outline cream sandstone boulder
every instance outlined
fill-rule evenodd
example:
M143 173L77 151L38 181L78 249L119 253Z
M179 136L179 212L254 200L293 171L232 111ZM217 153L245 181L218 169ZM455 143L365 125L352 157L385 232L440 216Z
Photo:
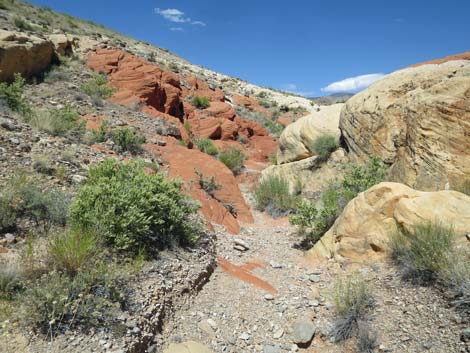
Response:
M400 227L412 232L414 224L429 221L439 221L453 226L458 236L457 242L466 242L465 234L470 231L470 196L454 191L423 192L412 189L405 185L397 183L383 182L360 194L349 203L334 224L315 246L308 252L308 256L313 260L332 258L361 263L369 263L384 259L388 254L388 247L389 235Z
M164 353L213 353L210 349L203 345L199 343L192 341L188 341L183 343L175 344L171 344L165 351L164 349Z
M422 190L440 190L448 183L451 187L464 178L470 178L470 60L456 60L460 58L470 58L470 56L458 56L435 62L439 64L426 64L397 71L376 82L347 101L341 113L340 126L343 141L347 146L353 159L363 163L372 155L378 156L391 166L392 179Z
M335 104L330 106L322 106L319 111L305 116L290 124L283 131L279 139L279 146L277 154L277 163L282 164L301 160L315 155L311 149L313 141L319 136L327 134L339 137L339 131L338 127L340 114L343 104Z

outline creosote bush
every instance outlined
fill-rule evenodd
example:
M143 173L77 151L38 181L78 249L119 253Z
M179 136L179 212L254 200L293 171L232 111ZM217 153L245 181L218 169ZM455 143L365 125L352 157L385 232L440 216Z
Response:
M199 138L201 139L196 139L195 138L194 143L196 146L200 151L213 156L218 154L218 150L211 139L203 138Z
M24 78L17 72L14 76L14 81L10 84L3 82L0 83L0 101L7 105L11 110L20 114L24 118L28 119L32 111L31 107L26 101L23 96L24 92L24 87L26 82Z
M201 97L197 96L192 98L192 105L199 109L204 109L209 107L210 105L210 100L206 97Z
M195 171L195 172L198 178L198 183L201 189L205 191L210 195L214 197L215 190L216 191L222 189L222 185L218 184L216 181L214 176L209 177L205 177L200 171L196 170Z
M244 162L246 158L242 151L236 148L232 148L228 150L220 153L219 156L219 160L224 164L235 174L239 174L241 171L243 167Z
M323 135L318 137L313 141L312 146L313 151L321 161L327 161L332 152L334 152L339 146L336 137L328 135Z
M277 217L291 213L295 209L298 199L296 196L291 194L288 182L277 176L271 176L262 180L255 190L254 195L257 209L268 212L272 217Z
M374 302L370 293L367 285L363 278L358 275L352 274L346 276L340 276L335 280L333 298L336 315L336 321L332 333L336 342L342 341L351 337L358 328L360 320L365 318L365 316L373 306Z
M126 127L113 130L112 129L111 136L112 141L116 144L118 152L122 153L127 151L133 154L136 154L142 151L142 144L146 142L145 137L141 135L133 128Z
M198 222L191 218L200 206L181 193L181 182L174 180L168 180L162 173L146 174L143 168L143 162L135 161L123 163L110 159L96 165L90 169L88 179L79 192L71 208L71 221L72 225L83 231L95 231L103 240L105 244L117 250L135 255L143 248L150 252L175 244L192 244L196 239L200 231Z

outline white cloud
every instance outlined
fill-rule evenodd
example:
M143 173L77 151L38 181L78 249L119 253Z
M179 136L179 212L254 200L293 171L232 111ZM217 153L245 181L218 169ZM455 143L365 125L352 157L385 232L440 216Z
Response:
M297 90L297 85L293 83L286 83L288 84L284 84L283 87L286 90Z
M172 31L183 31L183 28L179 27L170 27L169 29Z
M383 77L385 75L382 73L376 73L370 74L362 75L345 79L340 81L334 82L325 87L321 89L324 92L355 92L366 88L375 81Z
M191 24L193 25L197 25L205 27L206 25L206 23L201 21L192 21Z
M282 90L283 90L290 93L296 94L302 96L311 96L316 92L310 91L299 91L297 85L293 83L287 83L283 85L282 86Z
M191 25L195 25L205 27L207 24L204 22L197 20L194 21L190 18L185 16L185 13L177 9L165 9L163 10L159 8L155 8L154 11L157 14L161 16L167 20L171 22L178 23L190 23ZM181 28L179 27L171 27L174 28ZM170 28L170 30L176 30L174 29Z

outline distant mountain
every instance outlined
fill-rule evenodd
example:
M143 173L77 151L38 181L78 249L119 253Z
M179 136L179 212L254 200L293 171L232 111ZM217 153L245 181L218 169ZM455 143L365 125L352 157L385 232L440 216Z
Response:
M355 94L351 93L334 93L336 94L327 95L319 97L314 97L310 98L312 101L320 105L330 105L338 103L343 103L345 102Z

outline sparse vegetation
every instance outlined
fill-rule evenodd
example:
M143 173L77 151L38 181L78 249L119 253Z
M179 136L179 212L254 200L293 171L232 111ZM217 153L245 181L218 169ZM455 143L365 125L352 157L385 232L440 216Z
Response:
M243 168L243 164L246 158L242 151L236 148L232 148L228 150L220 153L219 158L219 160L223 163L235 174L239 174Z
M268 119L266 115L260 112L256 111L252 111L240 106L237 106L236 109L237 114L248 120L254 121L258 123L267 129L270 134L274 136L280 136L285 127L285 126L279 123L275 120Z
M268 212L271 216L276 217L288 214L294 211L298 200L290 191L288 182L277 176L271 176L262 180L256 189L254 195L256 203L256 207L260 210Z
M12 300L15 296L22 288L21 280L20 276L19 269L13 265L9 264L2 264L2 267L0 269L0 299L7 300Z
M326 161L329 157L339 146L336 137L328 135L323 135L316 138L313 142L312 147L312 151L316 154L318 159L322 161Z
M111 131L111 139L116 145L118 152L122 153L127 151L133 154L137 154L142 151L142 144L146 142L145 137L139 134L134 128L125 127L123 128L119 128Z
M339 277L335 281L333 297L336 315L336 320L332 334L335 341L338 342L343 341L353 336L358 329L360 320L364 319L369 310L373 307L374 302L365 281L358 275L351 275Z
M196 96L192 98L192 105L199 109L205 109L209 107L210 106L210 102L208 98L206 97L202 97Z
M80 88L82 92L88 95L93 99L98 100L106 99L114 94L116 90L110 87L109 88L107 76L99 74L94 74L92 78L87 81L86 83L82 84Z
M18 73L14 75L14 81L10 84L3 82L0 83L0 101L4 103L13 111L18 113L26 119L28 119L32 111L31 107L26 101L23 96L24 88L26 82L24 78Z
M80 116L76 110L69 105L67 105L61 108L51 109L37 112L31 117L30 123L37 128L47 132L55 136L65 136L79 140L84 133L85 129L84 122L79 121Z
M195 138L194 143L196 146L200 151L213 156L218 154L219 152L217 148L211 139L201 138L200 139L196 139Z
M205 177L200 171L196 170L195 171L195 172L198 178L198 183L201 189L205 191L214 198L214 192L221 189L222 187L221 185L217 183L214 176L209 177Z
M71 223L84 232L95 230L106 244L117 250L135 255L144 247L149 253L173 244L191 244L199 233L198 222L191 219L199 207L187 197L181 193L181 183L176 180L168 180L161 172L150 175L145 173L142 162L136 161L124 163L111 159L100 163L90 169L89 177L77 196L71 208Z
M13 18L13 22L16 27L21 30L28 31L33 31L35 28L24 19L18 16L16 16Z

